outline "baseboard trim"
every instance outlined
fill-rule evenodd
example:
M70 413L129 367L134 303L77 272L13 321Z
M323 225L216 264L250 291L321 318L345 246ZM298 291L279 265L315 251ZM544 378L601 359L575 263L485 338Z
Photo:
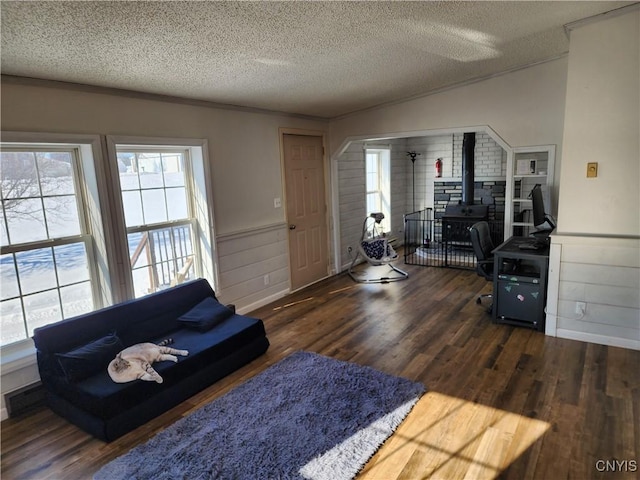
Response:
M587 342L610 346L636 350L640 350L640 340L626 339L625 338L613 337L569 330L561 329L556 329L556 337Z
M0 421L3 421L9 418L7 408L4 408L4 407L0 409Z
M236 311L240 314L245 314L277 300L278 300L290 293L288 289L276 293L257 301L253 303L240 308Z

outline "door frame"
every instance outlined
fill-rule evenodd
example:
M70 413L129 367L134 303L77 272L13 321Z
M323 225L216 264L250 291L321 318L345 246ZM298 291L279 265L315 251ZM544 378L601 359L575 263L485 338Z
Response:
M331 166L328 155L327 137L325 131L280 127L279 132L280 157L282 192L282 200L284 220L288 229L289 221L286 207L287 203L287 185L286 181L284 139L284 135L293 135L319 137L322 139L323 154L322 159L323 165L324 187L326 208L325 211L325 219L327 231L326 239L327 251L327 273L325 278L336 273L333 267L335 260L335 255L333 238L332 201L333 203ZM289 236L287 233L287 258L289 270L289 292L293 291L291 280L292 279L291 268L291 248ZM296 290L304 288L303 286Z

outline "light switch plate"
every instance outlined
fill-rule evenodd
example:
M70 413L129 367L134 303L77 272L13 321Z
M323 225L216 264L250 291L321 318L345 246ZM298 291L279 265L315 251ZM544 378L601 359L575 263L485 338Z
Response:
M587 165L587 176L588 178L592 178L597 177L598 166L598 162L589 162Z

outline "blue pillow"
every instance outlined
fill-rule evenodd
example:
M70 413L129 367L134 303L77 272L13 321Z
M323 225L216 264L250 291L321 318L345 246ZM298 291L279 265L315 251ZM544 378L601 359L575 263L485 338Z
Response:
M222 322L233 315L233 311L221 304L214 297L207 297L189 311L178 318L178 320L183 326L205 332Z
M65 353L56 353L59 365L62 369L67 381L72 382L80 381L101 371L106 371L108 365L124 347L118 336L112 333Z

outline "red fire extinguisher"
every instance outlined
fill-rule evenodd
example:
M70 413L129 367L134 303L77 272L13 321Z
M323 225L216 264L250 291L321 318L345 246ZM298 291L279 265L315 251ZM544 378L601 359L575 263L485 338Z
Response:
M442 177L442 158L438 158L435 163L435 176L438 178Z

